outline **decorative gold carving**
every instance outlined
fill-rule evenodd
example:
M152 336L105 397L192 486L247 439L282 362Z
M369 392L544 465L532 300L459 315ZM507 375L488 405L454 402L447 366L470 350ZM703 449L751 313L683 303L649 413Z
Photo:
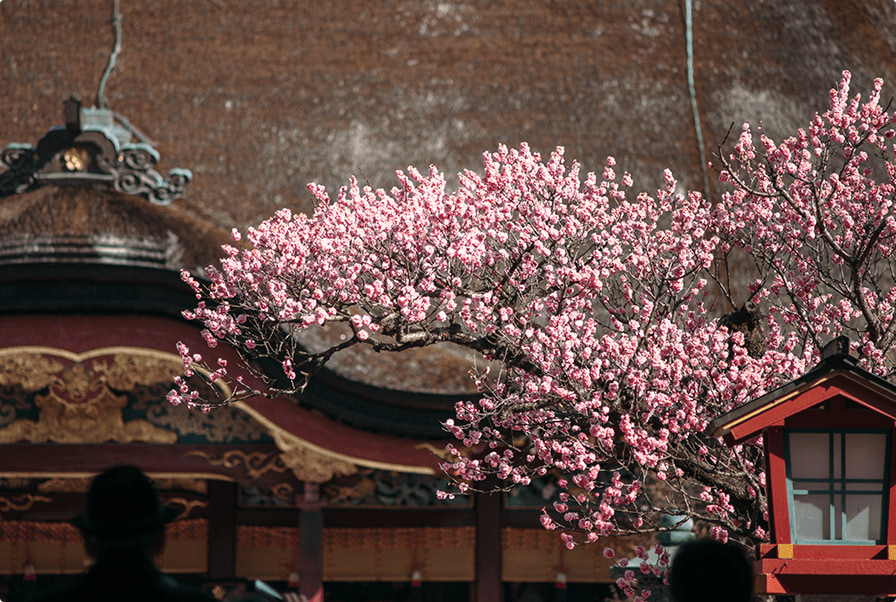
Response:
M152 478L159 489L164 490L174 490L187 491L199 494L206 494L208 489L206 481L201 479L183 478Z
M174 359L119 353L104 361L93 361L92 368L95 372L104 376L105 381L110 387L120 390L131 390L138 385L142 385L173 382L174 376L181 374L183 370L182 363Z
M57 348L37 346L18 346L0 349L0 385L19 384L32 393L48 388L67 403L83 402L86 407L96 402L93 392L107 403L109 397L115 397L109 389L128 390L138 384L155 385L168 381L171 375L180 373L181 360L176 354L136 347L103 347L79 353ZM192 414L189 421L182 422L150 410L150 420L171 430L150 427L144 434L126 433L121 424L102 423L107 427L111 425L116 438L110 437L104 440L143 440L168 443L177 441L177 434L200 434L212 441L230 442L234 437L249 440L267 430L274 438L284 463L299 479L322 483L336 475L351 474L357 472L357 466L422 474L433 474L431 466L390 464L363 458L354 458L327 450L300 440L248 404L240 402L233 406L250 417L244 426L235 426L229 423L210 425L205 422L195 423ZM30 420L15 420L15 408L0 407L0 427L0 443L42 436L42 441L59 441L43 431L56 432L55 436L74 437L74 433L55 427L48 429L44 422L43 410L37 423ZM115 420L123 421L121 409L113 407L107 410ZM227 385L220 380L215 386L220 387L225 398L229 392ZM76 438L77 442L97 442ZM72 382L64 381L63 372ZM99 437L99 430L91 436Z
M295 489L288 483L278 483L271 488L272 494L276 497L291 503L295 498Z
M187 517L195 507L203 508L208 506L207 501L197 500L192 500L181 497L171 497L164 500L165 506L179 506L184 508L175 518L176 521Z
M154 424L171 428L181 435L197 434L214 443L229 443L235 440L256 441L267 435L267 429L252 418L240 410L223 408L207 414L196 411L192 411L183 405L176 407L168 404L148 408L147 415Z
M0 426L5 425L13 421L16 417L16 409L15 405L11 404L5 405L0 405Z
M227 468L235 468L244 464L250 477L255 479L270 471L280 473L285 472L288 468L284 463L280 456L259 451L249 453L239 450L229 450L219 457L215 458L212 454L199 450L186 452L185 456L198 456L203 458L210 464L214 466L223 466Z
M25 477L6 477L1 482L6 486L3 488L10 489L30 489L32 484L32 479Z
M295 475L299 479L306 482L321 483L327 482L335 476L354 474L359 469L355 465L349 462L332 457L314 449L310 445L295 437L289 437L281 432L272 432L277 447L281 450L281 457L283 462Z
M51 392L56 394L62 402L82 404L97 396L103 388L102 382L95 377L95 373L79 362L63 370L59 379L50 386Z
M53 498L30 494L20 494L9 497L0 497L0 511L26 511L30 509L35 502L50 502Z
M91 482L91 478L87 477L76 477L74 478L50 478L37 485L37 490L46 493L83 493L87 491Z
M122 346L96 348L82 353L78 353L59 348L39 346L17 346L13 347L0 348L0 366L6 358L32 356L43 358L47 361L64 360L69 363L81 363L92 366L99 365L95 371L102 373L104 381L107 377L113 388L133 388L127 383L151 385L171 381L171 376L181 373L182 360L177 354L146 348ZM222 395L227 396L231 392L228 386L222 380L214 385L220 387ZM64 369L65 365L58 362L56 366L45 371L48 373L56 373ZM100 361L100 358L107 358L112 364Z
M337 485L333 484L324 487L324 492L327 498L329 504L351 503L356 500L363 500L372 496L376 493L376 483L371 477L363 477L359 482L349 485Z
M60 362L36 353L23 353L19 354L0 356L0 385L8 386L18 384L26 391L33 392L47 387L56 381L56 373L62 371L64 367Z
M133 347L108 347L95 349L84 353L76 353L57 348L24 346L0 349L0 385L19 384L28 391L38 391L54 383L67 380L78 374L61 376L69 364L80 367L75 369L91 380L107 384L114 389L129 390L138 385L149 385L170 382L182 369L181 361L177 354ZM66 384L70 390L77 388L73 381Z
M0 350L0 385L20 385L27 391L45 395L52 394L67 404L88 404L100 397L111 395L111 391L132 391L142 385L165 385L173 382L173 377L182 372L182 362L177 355L154 350L126 347L105 347L81 353L46 347L11 347ZM267 430L253 418L234 410L209 416L164 404L164 407L150 407L147 414L151 421L163 429L148 429L147 432L156 433L164 430L185 434L199 434L214 442L229 442L238 438L249 440L263 438ZM16 407L2 407L0 411L0 425L12 423L16 417ZM27 435L33 432L33 427L22 423L3 436L8 437L20 431Z
M0 384L19 384L30 392L47 388L47 393L35 395L34 402L40 413L37 421L27 419L11 420L0 432L0 442L28 441L34 443L50 441L66 443L134 442L175 443L177 434L154 426L143 419L124 423L122 411L127 404L127 398L112 394L107 383L114 383L126 389L139 382L164 380L176 364L167 353L164 357L114 348L106 349L107 361L98 361L95 356L42 348L8 348L0 356ZM48 356L52 354L74 363L68 365ZM167 373L160 368L163 364L169 366Z
M109 441L124 443L138 441L154 443L175 443L178 439L176 433L159 428L144 420L136 420L125 423L121 413L127 402L126 397L113 395L104 385L100 387L96 396L91 398L82 397L92 388L75 373L73 390L68 390L70 394L63 397L63 392L52 386L48 394L35 396L35 404L41 411L37 422L26 419L15 420L0 430L0 443L23 441L38 443L50 441L60 443L101 443Z

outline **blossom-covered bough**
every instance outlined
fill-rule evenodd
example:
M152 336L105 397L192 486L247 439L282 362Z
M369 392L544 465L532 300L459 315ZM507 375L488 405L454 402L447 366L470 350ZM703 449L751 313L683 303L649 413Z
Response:
M871 97L863 104L859 96L849 97L850 74L845 72L839 88L832 90L830 110L814 118L808 127L778 144L762 135L759 148L754 144L752 131L745 125L732 155L722 159L721 180L733 183L734 191L726 195L715 219L716 229L724 239L723 252L735 245L744 251L755 277L749 289L753 299L769 306L772 346L789 337L783 349L807 356L832 337L843 333L860 342L861 356L870 368L884 377L893 377L894 364L891 355L896 329L893 312L896 295L893 258L896 230L893 205L896 170L892 145L894 116L878 103L884 81L876 79Z
M447 341L482 353L492 367L475 374L482 398L461 404L445 426L461 443L444 466L461 491L524 484L547 473L559 476L560 498L542 514L544 527L560 529L567 544L659 529L662 514L694 518L711 526L716 537L764 540L767 523L762 450L755 442L731 450L704 432L710 419L802 373L817 360L819 349L834 336L849 333L866 368L888 377L894 371L894 199L893 116L879 106L880 81L867 102L849 98L849 73L832 93L830 110L815 117L807 128L778 144L762 136L758 147L747 125L731 152L720 152L721 179L731 187L715 208L697 192L680 193L670 172L656 194L633 193L630 174L617 175L614 159L608 159L602 173L582 175L578 163L567 164L560 147L545 160L526 146L485 154L482 173L461 173L459 190L449 194L439 171L398 173L399 186L387 192L351 183L332 200L320 186L309 187L317 202L313 216L282 211L247 234L244 244L228 248L219 268L208 267L206 283L184 274L202 301L187 316L203 323L208 344L231 344L260 378L259 362L276 362L283 375L261 391L231 377L225 362L210 362L181 345L186 374L232 381L228 399L202 399L182 378L168 399L207 409L256 395L298 394L313 372L339 351L358 344L389 352ZM308 326L344 322L349 333L321 352L304 349L297 334ZM733 255L750 284L739 289L719 276L718 264Z

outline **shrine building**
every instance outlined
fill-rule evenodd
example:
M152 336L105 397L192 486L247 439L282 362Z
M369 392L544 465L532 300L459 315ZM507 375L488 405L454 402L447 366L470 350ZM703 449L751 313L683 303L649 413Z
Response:
M197 302L180 278L182 268L197 274L217 262L234 226L243 232L285 206L297 213L314 210L305 186L314 181L334 193L353 176L385 190L396 184L395 170L436 165L456 190L459 171L481 169L481 153L526 142L545 157L559 145L587 171L601 172L609 155L631 174L638 192L662 188L667 167L686 189L717 199L723 188L707 165L733 124L761 122L769 136L791 135L827 103L829 89L850 69L856 90L870 90L875 77L884 77L888 99L896 82L896 4L877 0L764 2L642 0L638 2L427 0L360 1L237 0L6 0L0 5L0 299L0 601L17 602L86 567L79 532L68 522L82 508L90 477L113 464L136 463L158 483L165 503L181 510L170 528L161 568L220 596L255 580L326 602L422 599L481 602L605 600L615 579L603 545L631 557L634 541L611 541L567 551L557 534L540 528L539 515L555 493L550 479L512 493L437 499L444 482L438 466L448 437L441 427L459 401L475 396L469 356L448 348L413 350L394 356L358 353L328 363L297 399L251 399L205 414L167 403L165 397L182 368L176 342L204 349L198 327L180 314Z
M108 111L87 108L71 98L64 105L65 124L51 129L35 145L13 144L0 153L0 379L0 598L15 600L86 567L79 531L68 521L81 509L91 476L114 464L136 464L160 485L164 503L181 511L169 528L161 568L221 596L241 584L261 580L282 591L299 591L314 600L408 599L416 593L428 599L494 600L529 587L550 594L560 582L565 594L609 592L610 563L595 545L568 552L555 533L541 529L538 517L553 489L533 487L507 495L475 495L440 501L436 492L448 486L439 468L447 436L440 423L453 415L454 404L473 395L402 391L360 383L325 369L315 376L299 399L251 399L207 413L169 404L165 398L183 365L176 348L178 340L197 350L205 346L198 326L180 314L195 304L194 294L179 278L182 267L197 272L215 261L227 234L176 210L193 174L177 167L164 177L154 169L159 155L147 144L132 141ZM237 366L235 351L223 349L221 355Z

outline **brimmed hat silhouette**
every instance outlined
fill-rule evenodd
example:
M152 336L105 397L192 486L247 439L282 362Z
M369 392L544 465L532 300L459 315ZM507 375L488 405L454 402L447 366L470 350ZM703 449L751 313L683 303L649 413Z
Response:
M163 506L153 482L137 467L126 465L111 468L95 477L88 492L84 510L71 522L87 535L103 538L122 538L135 537L156 532L160 530L178 514L176 509Z

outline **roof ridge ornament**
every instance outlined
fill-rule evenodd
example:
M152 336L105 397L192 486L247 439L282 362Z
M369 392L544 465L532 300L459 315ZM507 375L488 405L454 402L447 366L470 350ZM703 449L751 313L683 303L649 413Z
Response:
M829 342L823 347L820 353L820 359L823 361L834 358L851 359L855 362L855 358L850 355L850 345L851 341L849 337L845 335L840 335Z
M154 169L160 155L148 142L132 142L132 132L119 124L111 110L96 108L85 108L79 99L73 96L64 101L63 114L65 125L52 128L39 141L37 147L21 143L10 143L0 154L0 198L34 189L47 184L92 184L106 186L123 193L144 196L154 204L167 205L183 194L186 186L193 178L189 169L176 168L169 171L165 179Z

